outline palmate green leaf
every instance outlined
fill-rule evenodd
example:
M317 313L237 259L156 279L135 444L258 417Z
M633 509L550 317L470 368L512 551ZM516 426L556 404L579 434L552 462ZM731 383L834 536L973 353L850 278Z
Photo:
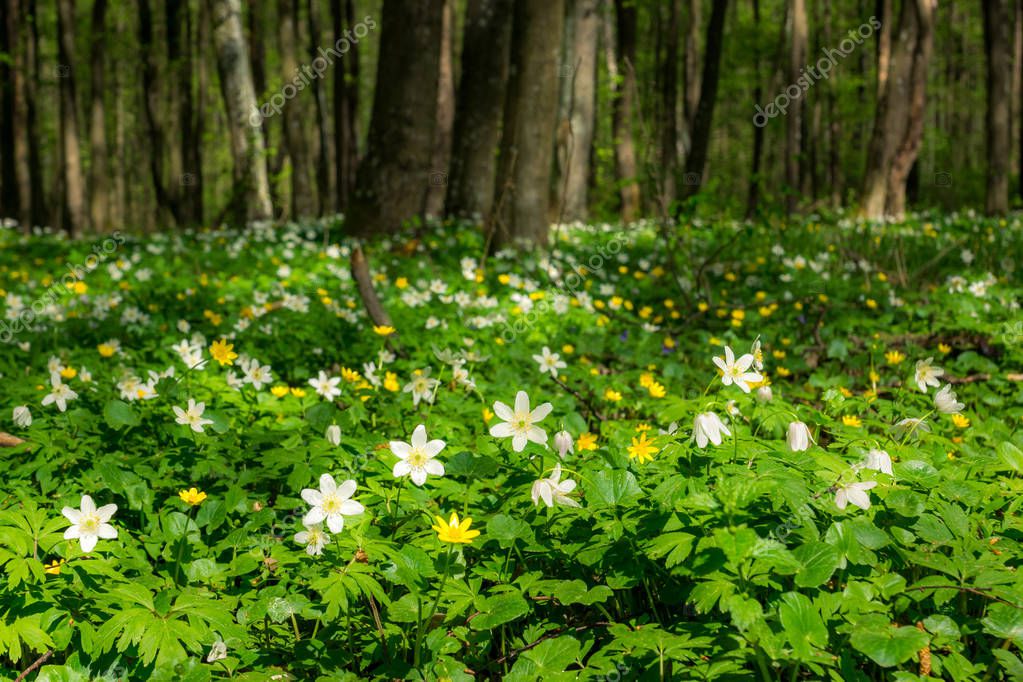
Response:
M579 604L590 605L597 603L603 603L613 595L613 591L605 585L600 585L587 589L586 583L581 580L560 581L552 588L552 596L563 605Z
M1009 467L1018 472L1023 472L1023 451L1013 443L1009 441L1003 441L996 446L996 450L999 456Z
M1019 647L1023 641L1023 610L1006 604L997 603L989 607L985 618L981 621L986 631L999 638L1011 640Z
M641 490L632 471L620 470L601 470L586 482L586 498L592 505L600 505L613 506L625 503L641 495Z
M510 592L486 597L477 603L480 614L471 620L470 625L474 630L490 630L501 625L512 621L525 615L529 612L529 605L519 592Z
M816 587L828 581L840 564L841 556L836 548L824 542L814 542L805 544L795 549L793 553L796 559L800 562L801 566L795 577L796 584L801 587Z
M544 641L535 647L523 653L505 679L510 681L555 680L575 680L578 676L574 673L566 673L565 670L581 658L581 643L570 635L562 635Z
M645 547L647 556L654 560L664 558L666 567L671 568L683 562L690 554L696 539L694 535L684 532L671 532L659 535L649 541Z
M854 625L850 641L856 650L866 655L879 665L886 668L898 665L910 659L929 642L929 636L915 627L909 626L893 626L888 617L874 614L863 617Z
M109 426L116 430L128 427L138 426L141 421L136 411L127 403L121 400L109 400L104 406L103 411L104 418Z
M799 661L810 662L828 656L820 649L825 649L828 643L828 631L819 611L807 596L796 592L788 592L782 596L778 611L783 630L793 648L793 652Z
M486 524L486 538L497 540L499 545L502 549L508 549L513 546L517 540L524 540L527 544L534 541L533 531L525 521L503 514L496 514Z

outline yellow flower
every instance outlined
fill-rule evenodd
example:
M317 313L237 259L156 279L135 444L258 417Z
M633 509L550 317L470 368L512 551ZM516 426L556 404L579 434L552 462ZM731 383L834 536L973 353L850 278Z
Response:
M101 356L105 358L111 357L115 354L116 348L112 345L104 343L98 345L97 349Z
M431 528L438 533L438 539L443 542L463 544L470 544L472 539L480 535L480 532L476 530L470 530L471 518L467 517L460 522L457 513L453 512L450 518L446 523L442 516L435 516L436 524Z
M228 344L223 338L214 342L210 347L209 351L212 356L221 366L226 365L233 365L233 361L238 357L238 354L233 352L233 344Z
M640 386L647 388L656 381L651 373L645 373L641 375L639 382Z
M360 380L361 378L360 374L356 371L346 367L341 367L341 376L345 381L350 383L354 383Z
M666 391L665 386L655 381L647 387L651 397L658 398L662 398L666 395Z
M72 287L73 290L76 294L83 295L89 290L87 284L81 281L76 281Z
M489 423L494 417L494 413L488 408L484 407L482 410L482 416L485 423Z
M562 352L566 354L573 354L575 350L574 346L571 344L565 344L562 348Z
M897 365L903 361L906 356L898 350L894 350L886 352L884 356L889 365Z
M44 573L52 575L58 575L61 573L61 569L62 565L67 561L63 559L58 560L54 559L50 564L44 566Z
M398 277L395 281L395 286L400 289L404 289L408 287L408 279L404 277Z
M400 390L400 385L397 378L396 374L392 372L385 372L384 388L387 390L393 392Z
M302 398L306 395L306 391L302 388L296 387L291 387L290 391L292 395L298 398Z
M183 490L179 491L179 497L182 501L191 506L199 506L207 497L206 493L199 491L197 488L193 487L188 490Z
M597 448L597 436L588 432L580 435L576 442L576 447L577 451L596 450Z
M608 400L614 402L618 402L623 398L621 393L610 388L605 391L604 397Z
M66 379L73 379L78 374L77 370L71 367L66 367L59 372L61 376Z
M871 370L868 375L870 380L872 384L876 384L880 380L880 376L875 370Z
M952 420L955 426L961 429L969 428L970 424L970 420L965 416L961 414L952 414Z
M868 308L872 309L876 309L877 307L877 303L874 299L870 298L868 298L865 303Z
M860 427L862 423L859 417L852 415L846 415L842 417L842 421L845 426L856 427Z
M782 377L786 377L790 375L791 371L786 368L782 366L780 366L775 369L777 374Z
M377 334L381 336L388 336L395 333L396 329L394 327L385 325L375 325L372 330Z
M271 388L271 393L276 397L281 398L289 394L289 388L286 386L275 386Z
M938 343L938 349L941 354L946 355L951 352L952 348L948 345L943 343Z
M657 453L658 449L648 440L645 432L638 438L632 437L632 444L628 449L629 459L636 459L641 463L653 460L653 455Z

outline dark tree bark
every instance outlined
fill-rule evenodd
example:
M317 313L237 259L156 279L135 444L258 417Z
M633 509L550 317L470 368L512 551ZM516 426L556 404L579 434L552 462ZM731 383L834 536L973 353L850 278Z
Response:
M433 216L443 215L452 146L452 140L455 111L455 89L453 63L453 43L454 17L453 0L434 0L443 3L443 14L436 105L436 124L430 164L430 182L426 199L425 214Z
M708 26L702 75L700 99L695 116L692 134L693 142L685 167L684 197L688 198L698 192L703 182L717 90L723 39L723 33L728 0L717 0L713 6Z
M786 199L785 203L787 214L795 213L798 204L800 189L801 158L802 154L801 135L803 124L803 104L806 93L805 89L801 95L791 99L786 116L786 159L785 163ZM789 21L789 54L787 83L797 84L801 77L801 69L805 68L807 47L807 16L805 0L790 0Z
M841 120L838 112L836 84L833 80L829 79L825 84L826 92L827 146L828 150L827 179L830 190L830 200L833 207L840 207L843 197L843 178L841 162ZM832 45L832 5L831 0L823 0L823 41L825 45Z
M334 148L331 143L327 118L327 106L325 98L325 88L321 81L326 72L317 73L317 77L312 79L313 101L316 117L316 148L314 156L317 201L316 210L317 215L322 215L337 203L334 194L337 187L337 180L335 174ZM317 65L317 59L323 59L318 50L323 43L319 0L306 0L308 43L308 62Z
M71 237L80 236L87 228L88 218L85 197L85 185L81 159L79 129L74 69L74 43L75 9L73 0L58 0L58 67L60 98L60 129L64 198L66 214L66 229Z
M0 218L9 217L18 218L21 214L21 208L14 150L15 126L15 96L13 66L12 61L4 60L0 62ZM0 5L0 54L11 55L15 50L17 42L16 27L16 19L8 14L10 8L6 2Z
M637 20L635 4L629 0L615 0L616 36L616 59L609 61L609 69L613 72L612 82L619 85L613 93L613 131L615 154L616 178L620 189L622 221L630 224L639 217L641 196L637 176L637 162L632 128L636 93L636 76L635 72Z
M222 93L226 108L234 167L235 195L243 197L245 213L252 221L272 218L272 209L264 148L260 125L262 118L259 114L240 17L240 0L207 0L212 24Z
M291 188L290 217L294 219L311 216L316 213L316 204L311 173L311 156L306 132L307 124L303 98L297 94L285 102L282 114L283 135L291 165ZM299 0L278 0L278 12L277 21L282 81L287 85L304 76L299 71L297 53Z
M757 125L758 118L753 117L753 146L751 156L751 170L749 180L745 218L750 219L757 213L759 202L761 165L762 161L764 141L764 131L767 121L762 125ZM754 106L760 105L763 94L760 69L760 53L759 42L754 42L754 63L755 75L753 95ZM751 0L756 38L760 35L761 20L759 0Z
M560 42L549 37L562 35L564 16L564 0L518 0L515 4L512 30L510 72L506 100L490 232L495 248L517 244L546 244L550 222L549 207L552 154L558 102L558 76L560 60Z
M987 63L987 91L986 138L988 159L986 209L990 214L1005 214L1008 210L1011 139L1012 38L1014 11L1010 0L984 0L982 4L984 21L984 38Z
M466 217L475 216L483 217L489 212L494 194L494 180L496 169L496 151L499 143L506 82L508 77L509 46L511 34L512 0L469 0L467 5L461 62L461 75L456 106L451 165L445 211L450 215Z
M660 154L659 164L661 213L666 214L671 204L676 199L676 189L678 134L677 124L679 43L680 19L680 0L669 0L665 8L668 14L664 34L664 53L660 68Z
M690 0L689 5L688 22L684 50L684 77L685 81L684 108L685 134L687 136L686 149L691 145L690 132L699 102L700 92L700 66L699 55L700 29L702 10L702 0Z
M168 154L167 131L159 117L161 100L159 88L162 81L156 63L152 12L149 0L139 0L139 36L142 64L142 92L145 127L149 141L148 149L150 172L156 200L158 223L169 218L178 224L182 223L178 204L172 194L178 188L173 179L170 188L163 173Z
M172 213L184 224L194 225L198 222L201 211L201 169L198 164L199 150L198 136L196 130L199 124L194 112L193 85L193 52L190 40L191 32L191 17L187 0L165 0L165 11L168 72L168 114L166 118L167 159L168 163L168 199L173 207Z
M347 226L349 233L357 236L386 235L398 231L406 221L423 212L430 183L430 163L434 140L435 116L423 114L435 110L436 104L444 4L429 0L384 0L377 77L376 83L387 85L375 89L367 155L360 165L350 205Z
M590 173L590 161L594 131L596 92L596 67L599 25L599 0L573 0L570 7L573 25L570 61L565 58L561 75L568 82L569 100L566 115L565 155L562 171L565 175L558 179L559 195L563 189L562 205L565 220L584 220L588 214L588 192Z
M105 231L110 227L109 204L110 206L108 156L106 136L106 121L104 100L105 92L104 74L105 66L104 46L107 39L105 21L107 5L106 0L94 0L92 11L90 69L91 82L90 105L90 142L91 154L89 200L90 220L94 230Z
M340 211L347 210L355 184L358 161L358 146L357 121L358 115L359 55L357 43L352 41L349 36L347 40L348 49L340 59L335 58L333 65L333 79L332 102L334 113L334 145L335 173L337 180L335 208ZM354 9L353 0L331 0L332 29L335 40L341 40L346 28L349 32L354 25Z

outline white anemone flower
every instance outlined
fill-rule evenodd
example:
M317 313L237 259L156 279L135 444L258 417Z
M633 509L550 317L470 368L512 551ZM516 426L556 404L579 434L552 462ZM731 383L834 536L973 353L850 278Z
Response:
M319 480L319 490L306 488L301 491L301 496L311 507L302 520L303 526L314 526L325 521L331 533L340 533L343 529L345 516L351 516L363 513L365 509L362 504L350 499L356 490L357 485L355 481L351 479L344 481L339 487L330 474L322 474Z
M892 462L890 455L886 451L878 449L870 449L865 458L863 465L864 468L875 470L889 475L893 475Z
M214 423L209 419L204 419L202 416L205 410L205 406L203 402L196 403L193 399L189 399L187 411L177 406L173 406L173 410L176 416L175 422L181 425L189 426L193 432L200 433L204 433L204 426Z
M415 485L421 486L426 482L428 475L440 477L444 475L445 471L443 464L433 458L445 448L445 443L440 439L428 440L425 425L420 424L413 431L410 444L400 441L390 441L391 452L400 459L393 467L392 473L395 478L409 476Z
M514 410L507 405L499 401L494 403L494 414L503 421L491 427L490 434L497 438L512 437L512 447L515 452L521 452L529 441L545 445L548 439L547 433L536 425L552 411L552 405L548 402L541 404L530 412L529 397L525 391L517 391Z
M295 534L294 538L295 542L305 546L306 553L311 556L318 556L322 554L323 549L330 541L331 536L322 529L322 523L318 523L310 526L306 526L304 530Z
M554 507L555 503L567 506L576 507L580 506L577 501L568 496L576 487L576 482L572 480L560 481L562 471L559 463L554 468L550 476L546 478L541 478L532 484L531 495L534 505L539 505L541 499L547 507Z
M65 384L61 380L60 374L55 372L51 376L51 392L45 396L42 401L42 405L45 406L52 404L56 404L60 412L65 412L67 408L67 402L77 398L78 394Z
M694 419L693 436L699 448L705 448L709 442L716 446L721 444L722 440L722 434L730 436L730 432L718 416L712 412L707 412L696 415Z
M851 483L837 489L835 495L835 501L836 505L840 510L844 510L849 503L853 504L863 510L869 509L871 503L867 491L873 488L877 485L877 481L868 481L864 482L857 482Z
M544 346L540 354L532 356L533 360L537 362L539 366L539 370L541 374L549 372L553 378L557 378L559 369L563 369L567 367L566 363L560 359L559 353L552 353L548 347Z
M798 452L807 450L814 441L807 425L800 421L794 421L789 424L787 432L787 442L791 451Z
M950 384L947 384L934 395L934 403L939 412L946 414L959 414L965 407L964 403L958 402L956 393L952 389Z
M749 384L761 381L763 377L757 371L749 371L754 362L754 355L747 353L736 359L731 348L726 345L724 358L714 357L712 362L723 372L722 381L723 385L728 386L734 384L747 394L751 391Z
M78 539L82 551L88 553L94 549L99 539L117 539L117 531L109 522L117 509L116 504L108 504L97 508L90 495L82 495L79 510L65 506L61 512L72 524L65 532L63 538L68 539Z
M926 360L918 361L915 366L914 379L920 391L926 393L928 385L937 388L940 384L939 377L944 376L944 369L934 366L932 363L933 358L929 357Z

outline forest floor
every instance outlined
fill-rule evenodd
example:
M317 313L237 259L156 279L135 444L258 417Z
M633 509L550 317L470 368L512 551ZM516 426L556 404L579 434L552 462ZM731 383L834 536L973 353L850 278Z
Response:
M368 247L374 285L392 325L370 322L349 268L350 245L325 223L133 237L119 234L76 243L0 230L0 368L3 379L0 457L5 482L0 500L0 672L12 678L36 663L41 679L268 679L497 679L878 679L896 672L968 679L1021 676L1023 492L1023 224L964 215L933 215L882 226L847 219L684 225L666 248L656 227L564 226L552 233L553 248L530 255L502 253L483 259L484 241L466 225L433 226Z

